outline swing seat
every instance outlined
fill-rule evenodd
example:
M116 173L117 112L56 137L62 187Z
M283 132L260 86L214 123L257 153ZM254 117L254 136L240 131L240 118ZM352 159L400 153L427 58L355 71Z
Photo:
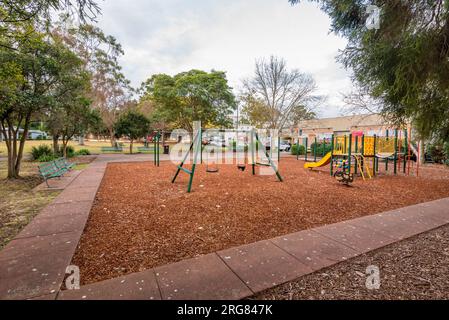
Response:
M208 173L215 173L219 172L219 169L217 168L207 168L206 171Z
M238 169L242 171L243 173L246 169L246 165L238 165Z

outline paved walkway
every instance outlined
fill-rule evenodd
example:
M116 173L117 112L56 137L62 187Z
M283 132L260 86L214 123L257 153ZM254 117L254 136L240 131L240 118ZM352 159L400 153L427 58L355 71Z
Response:
M86 169L12 241L0 253L0 299L240 299L269 288L356 256L449 223L449 198L439 200L317 228L205 255L118 278L89 285L73 291L60 291L66 268L70 263L83 231L108 162L137 161L152 161L152 155L125 156L121 155L108 155L99 157Z

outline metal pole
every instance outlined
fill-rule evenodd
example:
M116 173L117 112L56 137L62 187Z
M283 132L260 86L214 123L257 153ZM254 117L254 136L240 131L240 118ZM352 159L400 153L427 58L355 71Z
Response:
M153 158L154 162L153 160L155 167L157 164L156 145L156 139L157 135L156 135L153 140Z
M352 174L351 173L351 160L352 144L352 134L349 135L349 140L348 145L349 143L348 154L348 165L349 169L347 170L349 170L348 175Z
M318 161L317 160L316 147L317 149L317 139L315 135L314 150L314 162Z
M299 141L299 137L298 135L297 142L297 160L299 160L299 148L300 146Z
M398 146L398 131L396 128L395 132L394 149L395 147L394 156L394 174L397 174L397 166Z
M278 163L280 162L281 158L280 148L281 140L280 136L278 136L278 144L277 148L278 152Z
M252 170L252 174L255 175L255 156L254 152L255 147L254 142L254 129L252 129L251 132L250 142L251 146L251 156Z
M385 160L385 170L388 171L388 156ZM386 140L388 143L389 139L389 131L387 128L386 133Z
M355 140L355 152L358 153L358 135ZM357 162L354 169L354 174L357 174ZM360 156L360 161L362 161L361 158ZM362 169L363 172L363 167L361 167Z
M330 172L331 176L333 176L333 159L334 143L334 134L332 134L331 143L331 155Z
M407 158L407 152L406 148L408 145L408 133L406 128L404 131L404 135L405 143L403 145L403 152L404 156L403 165L403 173L406 174Z
M305 140L305 162L309 161L308 160L308 137L306 137Z
M373 177L375 177L377 172L378 172L378 159L376 155L377 151L376 149L377 141L377 135L374 135L374 140L373 153L374 151L373 160Z
M187 193L188 192L189 194L191 191L193 180L194 175L197 162L198 158L198 153L201 153L202 143L202 139L201 141L202 134L201 123L199 123L198 129L199 131L196 137L197 141L195 141L194 140L194 145L195 143L196 142L196 146L194 149L194 156L193 163L190 175L190 176Z

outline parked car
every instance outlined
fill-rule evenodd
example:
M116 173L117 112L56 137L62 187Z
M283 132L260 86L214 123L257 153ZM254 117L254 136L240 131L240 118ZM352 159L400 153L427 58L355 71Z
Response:
M280 144L279 148L281 152L289 152L291 148L291 144L290 143L286 141L282 141Z
M28 136L27 138L31 140L46 140L48 137L47 133L39 130L31 130L28 132Z
M226 140L223 138L217 136L213 136L209 141L209 145L219 147L226 147L227 145Z

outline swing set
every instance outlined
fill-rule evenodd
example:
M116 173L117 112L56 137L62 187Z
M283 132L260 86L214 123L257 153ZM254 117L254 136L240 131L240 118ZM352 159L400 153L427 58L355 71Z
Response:
M201 127L201 122L198 121L194 122L193 138L188 149L181 162L177 167L177 170L172 180L174 184L181 171L186 172L189 176L189 180L187 189L187 193L191 193L193 180L197 164L202 161L203 147L203 130ZM246 166L247 159L246 154L249 153L250 159L250 163L252 170L252 175L256 175L256 167L260 166L271 167L275 173L277 178L280 182L284 181L278 170L278 168L272 159L269 152L263 146L263 156L266 158L267 162L263 162L259 161L258 157L260 149L259 147L264 145L261 141L258 134L255 129L249 131L241 130L227 130L227 132L233 132L237 134L242 133L250 136L249 141L248 152L245 151L245 158L243 163L238 163L237 168L242 172L246 170L247 164ZM219 153L214 150L212 152L208 152L207 155L206 172L213 173L217 173L219 170L216 162L213 166L209 164L210 157L210 153L214 154L217 163L219 154ZM191 157L191 153L193 153L192 165L190 169L185 168L186 161Z

